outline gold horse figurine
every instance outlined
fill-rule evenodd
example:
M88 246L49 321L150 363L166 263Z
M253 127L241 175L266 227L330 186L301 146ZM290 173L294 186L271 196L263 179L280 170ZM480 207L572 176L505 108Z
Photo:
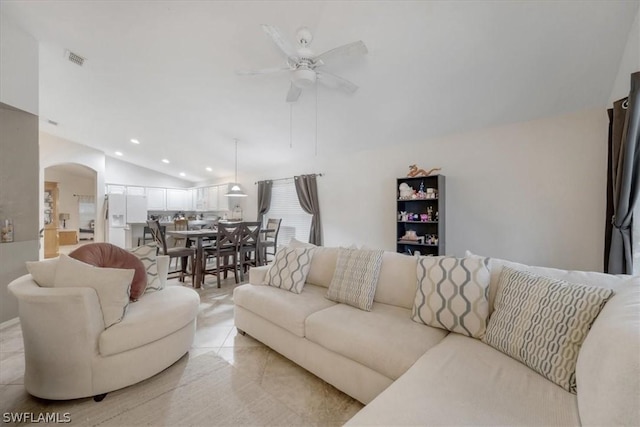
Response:
M409 172L407 176L410 177L424 177L428 176L437 171L441 171L441 168L434 168L428 171L428 172L421 168L419 169L415 164L409 166Z

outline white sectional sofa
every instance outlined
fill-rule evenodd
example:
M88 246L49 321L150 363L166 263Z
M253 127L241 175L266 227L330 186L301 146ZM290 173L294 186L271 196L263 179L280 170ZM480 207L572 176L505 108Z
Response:
M318 248L314 254L303 291L299 294L262 284L268 267L253 268L250 273L250 283L235 288L235 326L366 405L347 425L640 425L640 278L534 267L494 259L490 261L489 309L491 313L501 271L504 266L570 282L615 289L615 295L608 301L592 326L579 353L576 370L577 394L573 394L548 380L525 365L479 340L411 321L411 315L417 284L417 258L389 252L384 253L372 310L368 312L325 298L336 264L338 248Z

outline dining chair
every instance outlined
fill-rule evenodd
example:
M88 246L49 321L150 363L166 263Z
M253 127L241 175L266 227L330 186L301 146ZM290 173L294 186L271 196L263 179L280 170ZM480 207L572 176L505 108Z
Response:
M239 248L240 270L242 280L244 280L244 274L248 271L250 267L255 266L263 265L262 258L261 239L260 235L261 227L261 222L242 222L240 225L240 239Z
M211 247L204 248L203 271L203 281L207 274L214 274L217 278L217 287L221 288L221 274L226 279L229 271L233 271L236 284L239 284L238 273L238 254L240 239L240 231L241 227L237 224L218 224L215 242ZM214 258L214 263L211 267L207 267L207 260L212 257Z
M157 247L157 252L170 257L169 265L173 259L180 259L181 261L179 270L176 261L176 270L170 271L168 274L179 273L179 281L184 282L184 277L187 272L187 262L188 260L191 273L192 284L195 286L195 255L196 249L189 247L167 247L165 232L166 227L161 226L158 220L148 220L147 223Z
M264 233L261 244L263 251L263 265L268 263L268 255L272 255L275 259L275 254L277 250L277 241L281 223L282 219L268 218L267 223L266 229L275 231L269 231ZM268 250L272 247L272 252Z
M142 237L138 237L137 243L138 242L137 246L145 245L147 241L154 241L152 234L151 236L151 231L149 227L146 225L143 229L143 233Z

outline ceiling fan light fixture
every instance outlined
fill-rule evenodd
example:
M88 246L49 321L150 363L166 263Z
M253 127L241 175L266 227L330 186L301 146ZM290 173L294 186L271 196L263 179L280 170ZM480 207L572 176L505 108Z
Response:
M316 72L313 70L305 67L301 67L292 72L292 80L295 85L301 88L305 88L313 85L316 81Z

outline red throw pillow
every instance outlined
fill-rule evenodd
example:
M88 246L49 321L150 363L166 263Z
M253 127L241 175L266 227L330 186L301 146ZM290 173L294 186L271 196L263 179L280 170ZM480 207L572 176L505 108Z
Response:
M98 267L118 268L127 269L134 269L135 273L133 279L130 290L130 301L136 301L144 292L147 285L147 276L145 267L141 260L129 252L110 243L91 243L82 246L70 253L69 256L80 261Z

